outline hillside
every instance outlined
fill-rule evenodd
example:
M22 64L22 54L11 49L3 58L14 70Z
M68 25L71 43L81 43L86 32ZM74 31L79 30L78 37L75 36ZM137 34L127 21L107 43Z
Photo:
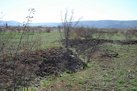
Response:
M88 20L90 21L80 21L77 26L89 27L102 28L137 28L137 20L129 20L125 21L113 20L104 20L92 21ZM61 23L52 22L48 23L43 23L39 22L41 23L30 23L30 26L43 26L56 27L61 25ZM6 23L11 26L15 26L24 25L22 23L15 21L0 21L0 26L4 26Z
M125 21L111 20L101 20L97 21L83 21L79 22L79 26L93 27L100 28L136 28L137 26L137 20L131 21Z

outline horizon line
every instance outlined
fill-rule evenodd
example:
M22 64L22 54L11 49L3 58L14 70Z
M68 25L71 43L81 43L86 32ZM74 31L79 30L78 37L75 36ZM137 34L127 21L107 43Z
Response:
M119 20L115 19L117 20L111 19L101 19L103 20L99 19L101 20L78 20L81 21L137 21L137 19L133 19L131 20L132 19L126 20ZM29 22L32 23L61 23L63 21L58 22L60 21L48 21L50 22L45 21L35 22L31 21L33 22ZM7 22L12 21L19 22L20 23L24 23L17 20L0 20L1 21ZM76 21L71 21L74 22L78 22ZM24 22L25 22L25 21L24 20Z

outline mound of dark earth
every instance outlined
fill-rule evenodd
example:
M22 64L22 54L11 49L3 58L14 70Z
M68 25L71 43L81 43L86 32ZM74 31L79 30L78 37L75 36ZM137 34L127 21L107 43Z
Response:
M58 75L62 73L63 72L67 72L71 73L72 72L76 72L80 70L85 68L87 66L86 63L85 63L74 54L73 53L71 50L67 50L61 47L59 48L54 48L42 50L36 51L35 52L31 52L28 54L26 55L30 55L27 58L23 56L22 55L18 56L21 61L23 64L27 64L31 67L33 66L35 70L35 74L38 76L42 76L42 77L50 75Z
M57 75L61 74L61 73L66 71L67 72L76 72L80 70L85 68L87 65L83 62L74 54L73 53L71 50L66 50L62 48L53 48L55 49L50 49L45 51L43 50L39 52L42 54L38 55L42 57L40 58L43 58L41 64L40 63L39 68L36 73L36 74L40 76L44 76L52 74Z
M128 45L128 44L135 45L137 44L137 40L117 40L103 39L72 39L70 40L69 41L69 46L82 45L82 44L85 45L85 44L88 45L93 46L105 43L111 43L115 44Z
M74 55L72 51L64 49L65 48L52 48L50 49L41 50L30 52L24 52L17 54L19 55L14 56L6 55L6 57L2 56L1 58L0 56L0 89L10 89L14 86L16 85L18 89L18 87L26 86L30 85L32 81L36 78L40 76L41 77L45 77L50 75L54 75L57 76L64 72L76 72L80 70L85 68L87 65L83 62L75 55Z
M85 68L86 66L87 65L74 54L73 53L71 50L67 50L61 47L59 48L53 48L49 49L41 50L27 54L29 55L28 58L22 56L21 54L19 58L23 63L26 63L30 65L37 65L37 68L39 68L35 71L36 75L41 76L46 76L51 74L58 75L63 72L67 71L68 72L76 72L80 70ZM25 59L23 58L27 58Z

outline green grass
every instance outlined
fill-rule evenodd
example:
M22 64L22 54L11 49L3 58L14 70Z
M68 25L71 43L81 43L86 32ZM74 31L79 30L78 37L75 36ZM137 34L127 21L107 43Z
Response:
M31 32L28 32L23 34L22 39L20 46L27 48L32 47L34 51L35 50L49 48L61 46L61 43L59 42L60 40L59 32L57 31L52 31L51 33L41 32L43 33L33 32L35 33ZM0 32L0 39L1 45L0 43L1 47L3 42L4 43L4 47L6 51L11 51L9 52L16 50L17 47L19 43L22 33L18 32Z
M59 32L58 31L54 31L50 33L42 33L38 35L40 36L42 40L41 39L42 43L43 41L42 48L46 48L53 47L61 46L60 42L61 38L59 35Z
M56 91L113 91L111 90L118 91L136 91L137 89L137 66L136 68L137 62L137 55L136 57L137 51L137 46L135 45L128 46L126 45L120 46L122 45L110 44L104 44L100 46L101 49L108 48L106 49L110 49L119 53L119 54L118 58L110 58L106 59L99 58L95 60L93 58L91 61L88 65L89 66L87 69L80 71L76 73L70 74L65 73L60 76L62 77L58 77L51 79L46 79L41 82L41 88L43 88L44 89L40 91L51 90L49 89ZM127 50L128 47L128 52Z

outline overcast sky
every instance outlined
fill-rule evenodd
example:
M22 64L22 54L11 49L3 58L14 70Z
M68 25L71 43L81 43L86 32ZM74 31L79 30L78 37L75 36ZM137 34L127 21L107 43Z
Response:
M61 20L61 13L65 12L66 9L71 10L69 11L73 10L75 19L77 19L81 17L83 17L82 20L137 20L137 0L0 0L0 17L4 15L4 17L0 20L15 20L21 22L25 21L25 18L28 14L28 9L31 8L35 8L36 11L34 17L33 22L60 22Z

